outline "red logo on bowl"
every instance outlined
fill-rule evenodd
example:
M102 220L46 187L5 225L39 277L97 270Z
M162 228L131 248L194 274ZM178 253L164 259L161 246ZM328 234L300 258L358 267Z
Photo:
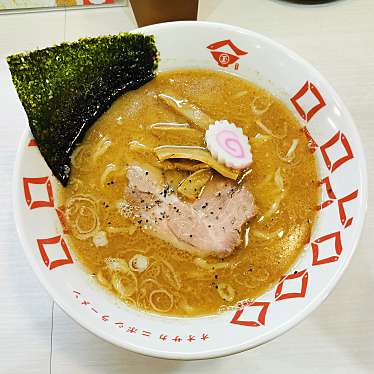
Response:
M235 62L235 70L239 69L239 65L237 62L241 56L246 55L248 52L242 50L237 47L231 40L227 39L210 44L210 45L206 47L210 50L213 57L220 67L227 67ZM221 49L227 45L233 53L229 53Z

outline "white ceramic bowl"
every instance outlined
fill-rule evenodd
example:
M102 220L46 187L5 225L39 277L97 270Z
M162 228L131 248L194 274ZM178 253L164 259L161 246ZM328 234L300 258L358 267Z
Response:
M33 143L30 133L27 128L19 146L14 179L14 208L18 233L32 268L55 301L74 319L93 333L121 347L150 356L179 359L201 359L228 355L260 345L278 336L298 323L316 308L331 291L347 266L357 244L363 224L367 200L367 179L365 161L360 140L350 114L331 86L312 66L284 47L256 33L223 24L196 22L179 22L149 26L136 31L155 35L161 58L160 70L188 67L202 67L229 72L259 84L282 99L300 121L318 160L322 190L321 211L310 242L293 268L280 279L279 283L256 301L240 310L207 317L183 319L157 316L133 310L123 305L96 284L83 269L67 246L59 219L55 190L55 180ZM22 110L20 103L16 103L18 110Z

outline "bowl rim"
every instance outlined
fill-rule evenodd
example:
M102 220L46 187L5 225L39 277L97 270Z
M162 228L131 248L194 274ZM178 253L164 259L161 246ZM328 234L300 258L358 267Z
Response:
M124 339L119 339L87 322L84 317L72 304L66 303L62 297L54 292L54 288L32 256L23 226L19 223L21 216L20 203L16 186L18 182L23 154L21 146L25 144L30 132L29 128L25 128L18 144L12 183L14 187L12 193L14 217L18 236L30 265L41 283L47 291L54 302L71 318L88 331L101 338L113 344L139 354L157 358L187 360L196 360L216 358L239 353L262 345L278 337L301 322L323 302L334 288L349 264L353 254L356 250L361 236L366 216L368 197L368 182L366 160L361 140L357 128L349 111L334 89L324 77L307 61L291 50L279 43L261 34L244 28L223 23L200 21L173 21L143 27L128 31L132 33L138 32L143 33L186 26L219 28L253 37L279 50L298 63L303 65L316 76L330 91L332 99L345 109L345 113L350 126L351 136L360 151L358 159L359 169L362 184L360 213L357 218L357 234L352 240L351 250L344 262L330 279L321 292L302 309L290 319L261 336L261 341L255 343L248 341L223 348L200 352L164 351L144 347L140 344L134 344Z

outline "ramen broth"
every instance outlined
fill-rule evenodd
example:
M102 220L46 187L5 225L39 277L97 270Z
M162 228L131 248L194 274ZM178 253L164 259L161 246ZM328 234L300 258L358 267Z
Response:
M88 270L99 282L126 303L142 310L169 315L194 316L214 314L226 306L234 305L242 300L252 300L266 291L288 271L309 239L315 218L319 194L316 162L298 122L284 104L268 92L249 82L229 74L197 69L164 72L142 87L119 98L111 107L91 128L73 155L70 182L66 188L61 188L59 200L64 213L69 245ZM191 102L215 120L226 119L242 129L249 139L254 160L249 170L235 183L241 183L253 194L257 214L242 228L240 245L226 258L207 257L203 259L192 255L158 238L143 224L127 217L123 209L124 192L127 187L126 169L131 164L161 166L152 149L160 145L204 146L204 133L178 113L161 101L157 95L163 93ZM175 191L180 183L193 172L179 169L167 170L161 170L169 187ZM180 129L158 130L166 124L179 125ZM222 177L213 172L213 179Z

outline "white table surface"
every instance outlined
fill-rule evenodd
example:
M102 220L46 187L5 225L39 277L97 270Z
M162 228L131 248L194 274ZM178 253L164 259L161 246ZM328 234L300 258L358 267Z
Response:
M184 362L160 360L141 356L116 347L96 337L79 326L54 304L36 278L25 258L15 230L11 201L11 180L17 144L23 130L21 123L4 123L2 114L7 110L6 95L1 86L5 70L4 57L12 53L87 36L130 30L135 27L134 19L128 8L58 11L41 13L0 15L0 373L160 373L297 373L374 373L374 261L373 250L374 210L370 203L366 223L359 247L348 269L334 291L323 305L300 325L276 340L256 349L230 357L200 362ZM374 172L374 32L374 0L342 0L322 6L300 6L273 0L200 0L199 19L222 22L249 28L264 34L292 49L311 62L333 85L351 111L364 143L370 178Z

